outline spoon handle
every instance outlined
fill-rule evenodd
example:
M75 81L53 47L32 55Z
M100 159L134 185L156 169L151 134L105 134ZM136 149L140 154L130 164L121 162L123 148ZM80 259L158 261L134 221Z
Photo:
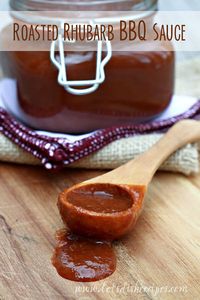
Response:
M168 131L163 137L146 152L142 154L135 159L127 163L127 166L130 171L129 174L130 174L129 179L130 177L132 183L140 183L148 185L152 178L155 173L162 163L173 153L180 148L184 146L189 143L193 143L199 141L200 141L200 122L192 120L185 120L177 123L172 127ZM135 176L133 173L135 170Z
M143 185L148 186L153 176L162 163L173 153L178 149L182 147L188 143L192 143L200 140L200 122L192 120L184 120L177 123L172 127L168 131L164 136L147 151L140 155L134 159L123 165L118 168L99 177L99 182L109 182L114 184ZM98 181L98 178L95 178L95 181Z

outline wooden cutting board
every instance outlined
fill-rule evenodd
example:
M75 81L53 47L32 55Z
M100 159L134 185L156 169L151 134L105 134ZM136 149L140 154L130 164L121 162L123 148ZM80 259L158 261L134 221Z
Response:
M1 163L0 168L0 300L26 299L30 300L47 299L53 300L66 299L163 299L200 299L200 176L188 178L181 175L165 173L160 173L156 175L150 188L143 213L140 218L134 231L122 241L115 244L118 258L117 270L110 278L94 283L77 283L68 281L58 276L56 271L51 264L51 259L54 243L54 234L57 229L63 227L56 205L58 193L66 187L101 173L96 171L66 170L56 174L51 174L41 168L24 166L11 165Z

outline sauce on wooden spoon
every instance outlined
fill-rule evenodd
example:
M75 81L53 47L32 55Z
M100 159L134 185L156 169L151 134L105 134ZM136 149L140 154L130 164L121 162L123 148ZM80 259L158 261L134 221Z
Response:
M105 185L92 185L88 186L83 186L79 188L73 189L68 195L68 202L77 207L85 209L89 211L100 213L112 213L124 211L132 206L132 199L130 199L130 195L124 190L117 187L118 186L107 185L105 190Z

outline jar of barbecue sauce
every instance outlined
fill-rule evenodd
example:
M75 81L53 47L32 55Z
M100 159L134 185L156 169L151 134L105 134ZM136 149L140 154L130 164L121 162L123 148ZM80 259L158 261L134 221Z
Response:
M83 133L102 128L132 124L142 122L146 122L162 113L170 103L173 94L174 82L174 52L170 42L162 45L161 50L153 49L154 44L150 42L149 51L115 51L111 41L108 45L106 53L100 53L101 61L97 58L98 51L70 51L64 59L67 64L67 77L62 71L62 58L57 59L52 55L52 51L15 51L5 51L1 54L4 77L15 79L17 83L17 106L9 102L5 103L9 111L21 121L33 128L55 132L72 133ZM119 11L138 11L138 15L144 20L145 18L153 22L154 15L157 8L157 0L106 0L98 1L92 0L72 1L30 0L26 1L22 0L16 1L10 0L11 10L16 12L15 18L28 24L31 20L24 20L21 16L23 11L40 11L40 16L42 11L116 11L116 15L120 20Z

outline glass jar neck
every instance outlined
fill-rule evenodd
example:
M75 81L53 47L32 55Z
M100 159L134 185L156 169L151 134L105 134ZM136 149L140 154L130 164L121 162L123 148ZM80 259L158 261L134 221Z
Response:
M87 11L128 11L130 10L135 11L146 11L150 10L152 11L157 10L157 4L158 0L70 0L72 1L66 0L21 0L15 1L17 0L10 0L10 6L11 10L16 11L58 11L69 10L74 11L72 10Z

